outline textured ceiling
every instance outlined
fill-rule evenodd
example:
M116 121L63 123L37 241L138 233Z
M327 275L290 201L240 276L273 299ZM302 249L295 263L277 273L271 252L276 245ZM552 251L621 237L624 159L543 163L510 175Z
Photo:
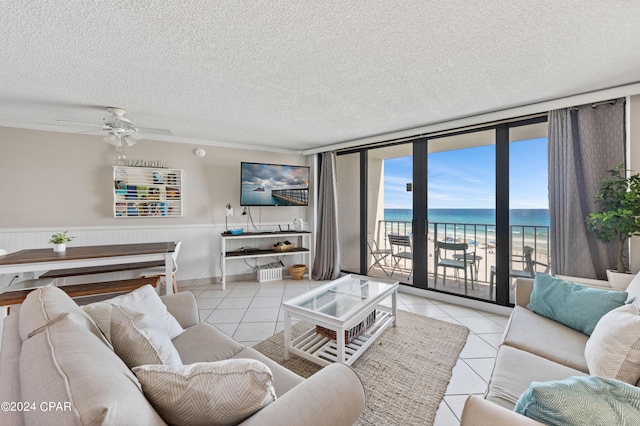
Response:
M389 0L296 2L283 0L242 2L170 1L3 0L0 18L0 125L77 131L89 129L82 126L60 127L59 119L101 124L106 105L124 108L137 126L170 129L174 136L153 139L279 149L303 150L384 133L568 96L640 81L640 1L585 2L581 1L480 0L476 2Z

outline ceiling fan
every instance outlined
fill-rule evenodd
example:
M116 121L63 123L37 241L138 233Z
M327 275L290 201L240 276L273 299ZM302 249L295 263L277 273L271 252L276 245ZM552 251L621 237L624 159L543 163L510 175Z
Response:
M133 146L139 140L145 139L143 133L149 134L172 135L171 131L166 129L144 128L137 127L130 119L126 117L127 111L121 108L115 107L105 107L108 115L103 118L103 124L99 124L62 120L56 120L57 122L88 126L98 127L100 129L83 132L84 133L100 132L105 133L104 141L117 147L121 145Z

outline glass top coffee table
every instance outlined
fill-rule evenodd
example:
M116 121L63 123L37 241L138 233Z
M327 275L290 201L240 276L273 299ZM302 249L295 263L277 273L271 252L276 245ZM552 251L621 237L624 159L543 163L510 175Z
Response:
M284 333L284 358L289 360L290 352L323 366L333 363L342 363L350 365L389 327L396 324L398 282L394 281L355 275L347 275L282 303L285 316ZM291 329L293 317L312 323L316 326L292 341ZM391 308L379 304L391 295Z

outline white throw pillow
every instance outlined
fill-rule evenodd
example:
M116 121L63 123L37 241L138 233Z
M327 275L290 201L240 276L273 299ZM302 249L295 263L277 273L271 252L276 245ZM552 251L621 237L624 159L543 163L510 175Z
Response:
M269 368L260 361L249 359L231 359L217 362L203 362L180 366L156 365L144 365L133 369L141 384L145 395L160 415L167 423L177 425L227 425L239 423L276 399L276 395L273 386L273 376Z
M147 314L153 318L156 323L160 325L165 332L169 335L170 339L174 339L184 331L176 319L168 312L166 307L154 289L151 285L146 285L126 294L115 297L106 301L98 302L83 306L84 311L89 315L102 331L109 341L111 341L111 313L112 305L122 306L128 308L128 310Z
M153 317L145 314L129 311L126 307L114 305L111 314L111 337L114 350L129 368L147 364L159 364L182 365L180 357L169 337Z
M615 309L604 315L597 324L585 347L585 356L590 375L616 379L635 385L640 380L640 314L636 303L631 303Z
M632 303L640 297L640 273L635 275L635 276L629 284L626 290L625 290L628 294L627 303Z

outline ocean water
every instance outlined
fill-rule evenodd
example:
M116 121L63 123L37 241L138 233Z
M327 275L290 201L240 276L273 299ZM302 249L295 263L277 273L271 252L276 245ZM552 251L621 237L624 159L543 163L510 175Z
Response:
M495 226L495 209L428 209L428 222L433 223L473 224L490 225ZM521 226L550 226L549 209L512 209L510 212L510 224ZM412 209L384 209L384 219L387 221L411 221L413 214Z
M495 244L496 235L495 222L495 209L428 209L428 230L430 240L435 237L439 240L466 242L473 244ZM539 253L547 253L550 221L548 209L512 209L510 213L511 237L512 244L515 248L527 245L534 246ZM385 233L394 232L402 234L412 232L411 226L412 214L412 209L385 209L384 213L385 227Z

